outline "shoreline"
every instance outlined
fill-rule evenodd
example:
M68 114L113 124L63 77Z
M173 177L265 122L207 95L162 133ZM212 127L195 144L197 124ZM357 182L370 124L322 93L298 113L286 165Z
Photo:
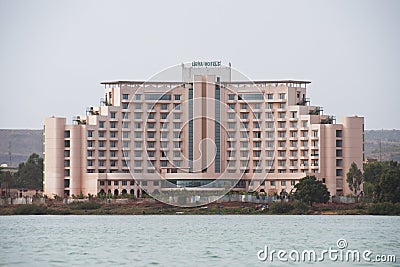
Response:
M384 214L371 214L369 207L372 205L368 203L344 204L338 205L332 203L323 205L308 206L304 204L274 202L268 205L264 205L251 203L235 202L211 203L205 206L189 207L182 207L172 206L158 202L142 200L143 201L132 201L124 204L118 203L99 203L98 201L82 202L76 202L69 204L64 204L61 202L51 202L44 205L31 204L9 205L4 205L0 206L0 216L25 215L329 215L386 215ZM397 214L385 214L388 215L399 215Z

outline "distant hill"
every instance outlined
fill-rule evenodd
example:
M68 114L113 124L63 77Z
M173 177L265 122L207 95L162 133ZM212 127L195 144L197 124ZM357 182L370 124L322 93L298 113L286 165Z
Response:
M11 145L12 166L16 166L21 162L25 162L31 153L36 153L42 156L43 150L43 130L18 130L0 129L0 164L5 163L10 164L9 155L9 145ZM365 154L367 158L372 158L379 159L381 155L382 160L391 160L400 161L400 130L365 130Z
M42 156L43 152L43 130L19 130L0 129L0 164L6 163L6 164L10 165L10 160L9 151L11 151L11 166L17 166L21 162L25 162L31 153L36 153Z
M396 130L369 130L365 131L365 154L367 158L372 158L376 159L400 161L400 130Z

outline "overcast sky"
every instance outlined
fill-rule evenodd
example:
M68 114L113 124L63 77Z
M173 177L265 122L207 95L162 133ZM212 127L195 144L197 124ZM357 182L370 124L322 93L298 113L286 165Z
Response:
M67 117L69 123L74 115L84 114L86 106L98 105L104 89L99 83L106 80L146 80L159 71L172 65L195 60L220 60L224 63L231 62L235 68L254 80L283 79L299 79L311 81L308 92L312 105L324 106L324 113L334 115L338 118L348 115L365 116L366 129L400 129L400 14L400 1L242 1L240 3L229 1L37 1L0 0L0 77L1 83L0 128L42 128L44 118L51 115Z

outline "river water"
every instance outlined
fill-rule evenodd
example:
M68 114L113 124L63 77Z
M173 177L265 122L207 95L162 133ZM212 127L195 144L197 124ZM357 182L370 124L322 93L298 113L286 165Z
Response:
M219 215L173 215L141 216L0 216L0 265L9 266L170 266L302 266L311 264L315 266L400 266L400 217L378 216L292 216L259 215L254 216L240 215L223 216ZM367 257L354 261L339 258L340 253L355 249L361 253L372 251ZM396 256L397 263L367 262L375 259L376 255L387 260L391 254ZM302 258L304 250L316 250L317 259ZM340 251L330 257L319 252L330 249ZM282 250L287 253L278 259L277 254L269 254L273 250ZM293 251L299 251L299 259Z

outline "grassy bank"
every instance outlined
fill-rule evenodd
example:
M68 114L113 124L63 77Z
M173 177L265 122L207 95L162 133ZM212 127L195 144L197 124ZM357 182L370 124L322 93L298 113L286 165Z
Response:
M68 204L64 204L55 202L44 205L6 205L0 206L0 215L98 215L159 215L163 214L170 215L177 214L200 215L223 214L240 214L244 215L267 214L310 215L365 215L369 214L376 215L400 215L400 205L388 203L364 204L330 204L314 206L309 206L301 202L287 203L276 202L271 204L267 207L250 203L235 202L215 203L200 207L186 208L172 206L157 202L139 201L133 201L123 204L109 204L92 201L88 202L80 202Z

